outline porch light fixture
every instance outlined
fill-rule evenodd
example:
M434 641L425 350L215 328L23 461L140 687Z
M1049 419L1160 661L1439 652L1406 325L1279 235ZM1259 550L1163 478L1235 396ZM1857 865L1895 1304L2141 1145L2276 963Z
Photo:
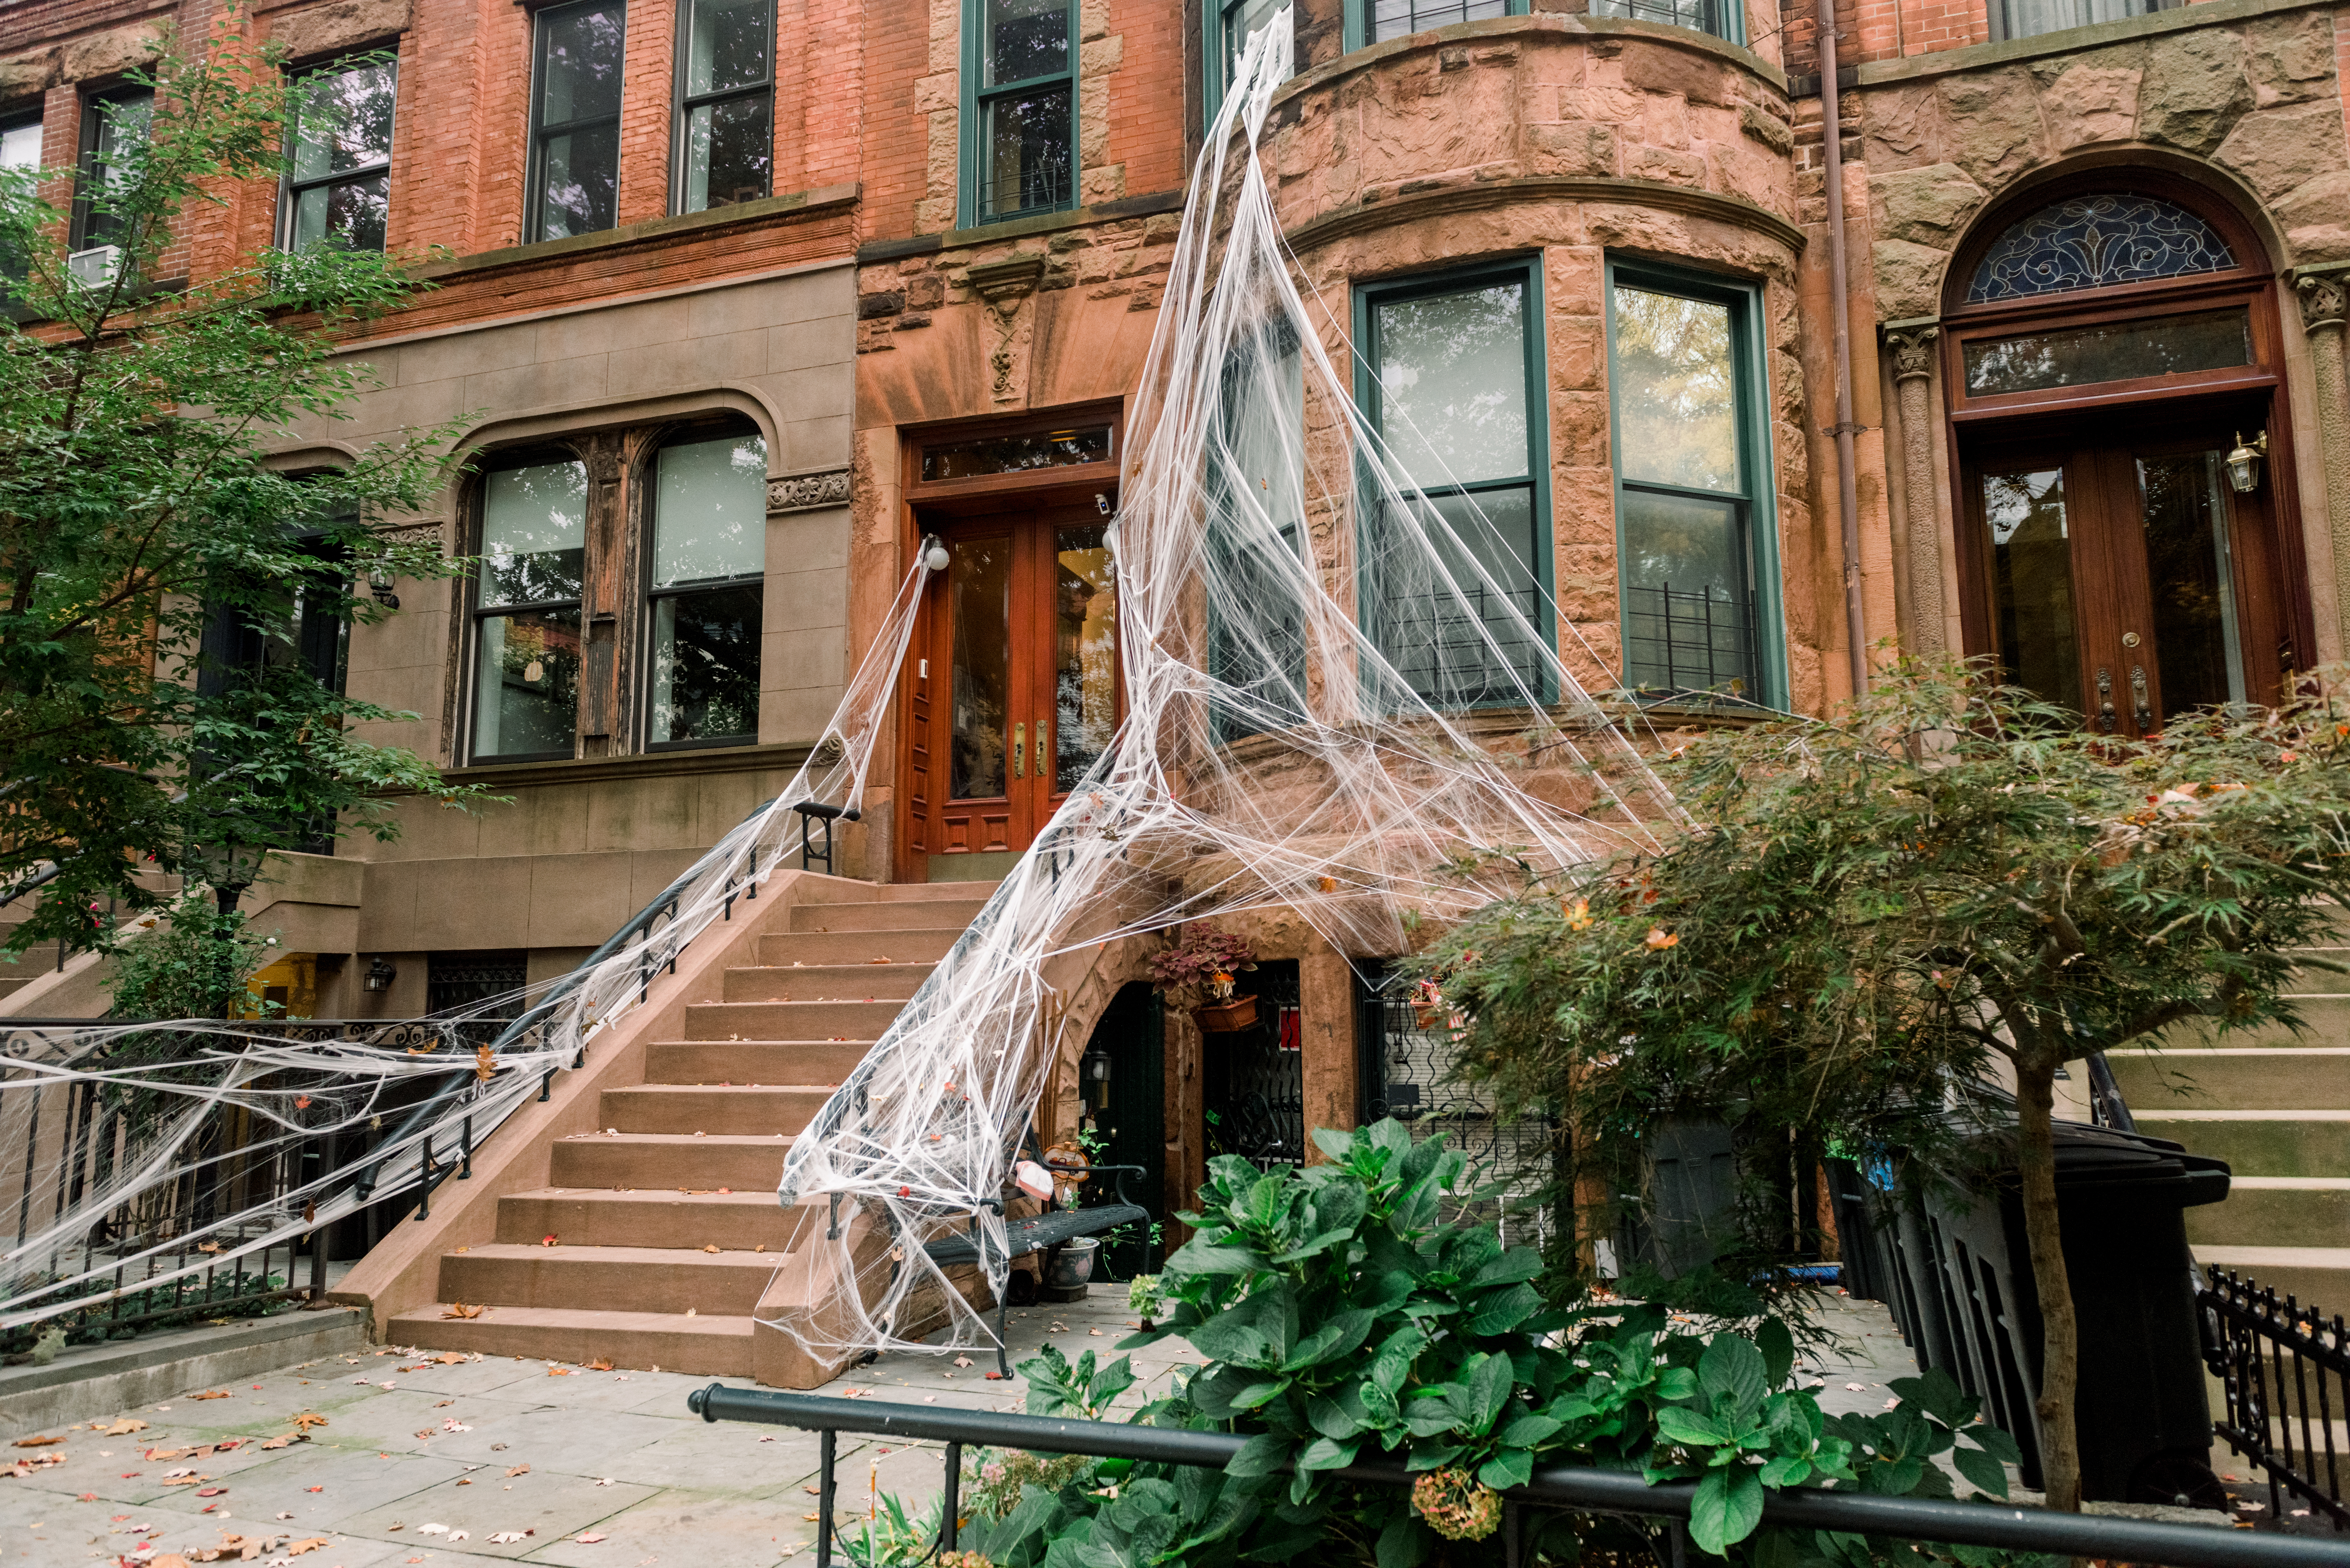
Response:
M2262 429L2248 444L2238 431L2236 446L2226 455L2224 462L2231 489L2238 493L2250 494L2259 488L2262 462L2267 450L2268 441L2266 431Z
M942 540L934 535L926 536L922 545L924 566L933 574L944 572L950 565L950 555Z
M372 597L387 608L396 610L400 607L400 599L393 588L393 579L389 570L379 566L369 572L369 586Z
M1081 1056L1079 1067L1082 1097L1088 1108L1097 1113L1107 1110L1111 1057L1097 1042Z
M362 980L363 991L372 993L381 993L389 990L397 975L396 968L380 954L372 961Z

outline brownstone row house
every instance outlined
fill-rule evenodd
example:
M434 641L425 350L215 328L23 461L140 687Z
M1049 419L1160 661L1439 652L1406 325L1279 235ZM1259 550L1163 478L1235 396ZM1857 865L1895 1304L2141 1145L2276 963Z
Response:
M383 1322L462 1293L532 1345L747 1371L757 1284L697 1264L650 1278L625 1251L681 1247L676 1218L576 1199L635 1181L767 1189L782 1102L694 1100L704 1084L837 1083L841 1072L728 1066L718 1045L870 1040L1109 735L1117 609L1103 530L1193 154L1262 0L260 0L240 22L356 112L333 137L296 132L293 175L191 220L187 271L328 233L416 256L438 289L350 347L381 386L281 461L331 465L374 434L462 418L475 462L434 514L396 521L490 564L459 584L383 583L400 613L350 635L319 672L416 718L385 733L512 803L411 815L401 839L290 858L247 905L278 922L289 956L268 981L317 1017L413 1016L565 971L792 774L926 537L948 549L840 871L879 889L799 883L747 942L676 978L612 1069L499 1137L532 1153L445 1208L368 1289ZM1983 656L2114 732L2144 733L2183 707L2272 693L2285 671L2350 654L2349 135L2342 83L2350 8L2330 0L1845 0L1829 59L1809 5L1736 0L1298 0L1296 74L1274 98L1269 152L1286 233L1372 420L1402 408L1496 525L1520 584L1591 684L1730 690L1818 713L1892 649ZM1123 951L1073 991L1115 1146L1181 1192L1212 1147L1297 1159L1305 1126L1440 1111L1430 1065L1377 990L1378 961L1275 926L1260 932L1267 1040L1245 1065L1153 1007ZM2313 1249L2350 1213L2350 1126L2338 1013L2319 1041L2216 1053L2199 1073L2208 1098L2142 1107L2249 1177L2205 1248L2337 1305L2350 1292ZM0 14L0 156L102 179L109 103L156 26L213 26L212 0L24 0ZM616 1250L562 1287L594 1323L556 1323L496 1251L557 1223ZM851 1002L787 1002L778 973L871 965ZM55 1012L72 997L72 966L0 1006ZM632 1166L566 1148L565 1135L610 1125ZM1079 1114L1075 1054L1047 1137Z

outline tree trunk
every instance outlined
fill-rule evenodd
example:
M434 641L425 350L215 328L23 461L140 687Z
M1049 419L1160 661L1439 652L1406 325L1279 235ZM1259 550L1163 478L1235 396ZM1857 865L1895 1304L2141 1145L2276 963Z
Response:
M2043 1326L2042 1375L2036 1405L2046 1507L2077 1512L2080 1502L2080 1462L2075 1415L2079 1332L2062 1245L2054 1166L2053 1108L2054 1064L2017 1064L2018 1154L2026 1234Z

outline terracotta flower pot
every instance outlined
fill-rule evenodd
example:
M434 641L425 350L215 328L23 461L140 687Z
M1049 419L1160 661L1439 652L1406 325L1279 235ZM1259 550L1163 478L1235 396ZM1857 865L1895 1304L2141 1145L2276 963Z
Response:
M1257 999L1251 995L1235 997L1227 1002L1204 1005L1195 1013L1203 1033L1235 1032L1252 1027L1257 1023Z

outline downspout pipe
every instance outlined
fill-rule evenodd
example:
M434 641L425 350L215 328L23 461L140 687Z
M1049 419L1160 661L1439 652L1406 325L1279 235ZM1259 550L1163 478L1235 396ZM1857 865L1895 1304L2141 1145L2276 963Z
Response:
M1825 211L1832 300L1835 423L1830 428L1835 441L1847 639L1853 695L1865 695L1869 684L1861 571L1856 458L1847 253L1842 176L1840 90L1835 0L1818 0L1817 34L1823 117Z

